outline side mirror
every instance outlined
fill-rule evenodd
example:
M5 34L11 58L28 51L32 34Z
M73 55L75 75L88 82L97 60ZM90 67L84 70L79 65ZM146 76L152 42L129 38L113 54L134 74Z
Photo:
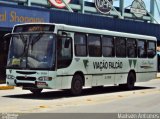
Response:
M5 40L10 40L10 39L12 35L11 33L8 33L4 35L3 38Z

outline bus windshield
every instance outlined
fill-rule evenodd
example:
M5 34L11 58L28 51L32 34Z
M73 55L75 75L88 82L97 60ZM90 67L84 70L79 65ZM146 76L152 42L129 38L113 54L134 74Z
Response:
M50 33L26 33L22 33L20 34L16 34L12 35L9 51L8 59L7 64L7 68L11 68L30 69L50 69L54 67L55 63L55 40L56 36L54 34Z

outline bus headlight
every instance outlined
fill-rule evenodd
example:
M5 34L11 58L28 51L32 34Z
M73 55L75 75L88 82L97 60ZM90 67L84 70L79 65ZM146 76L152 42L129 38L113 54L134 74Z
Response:
M12 75L7 75L7 79L14 79L16 78Z
M48 77L44 76L45 77L40 77L39 76L38 81L51 81L52 79L52 77Z

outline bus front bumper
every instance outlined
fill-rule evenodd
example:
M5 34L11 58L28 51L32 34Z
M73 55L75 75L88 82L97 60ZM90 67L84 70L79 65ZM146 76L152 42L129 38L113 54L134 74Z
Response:
M10 81L7 80L7 85L12 86L14 86L26 88L41 88L42 90L42 88L46 89L50 89L52 87L50 87L48 82L36 81L21 81L14 79L16 80Z

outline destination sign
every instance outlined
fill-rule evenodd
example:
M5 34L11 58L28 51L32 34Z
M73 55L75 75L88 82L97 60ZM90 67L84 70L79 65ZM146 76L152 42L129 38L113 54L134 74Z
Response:
M54 25L50 25L40 24L35 24L37 25L33 24L34 25L30 24L28 25L20 25L15 27L13 32L31 32L35 31L39 32L40 31L54 31L54 27L56 27Z

